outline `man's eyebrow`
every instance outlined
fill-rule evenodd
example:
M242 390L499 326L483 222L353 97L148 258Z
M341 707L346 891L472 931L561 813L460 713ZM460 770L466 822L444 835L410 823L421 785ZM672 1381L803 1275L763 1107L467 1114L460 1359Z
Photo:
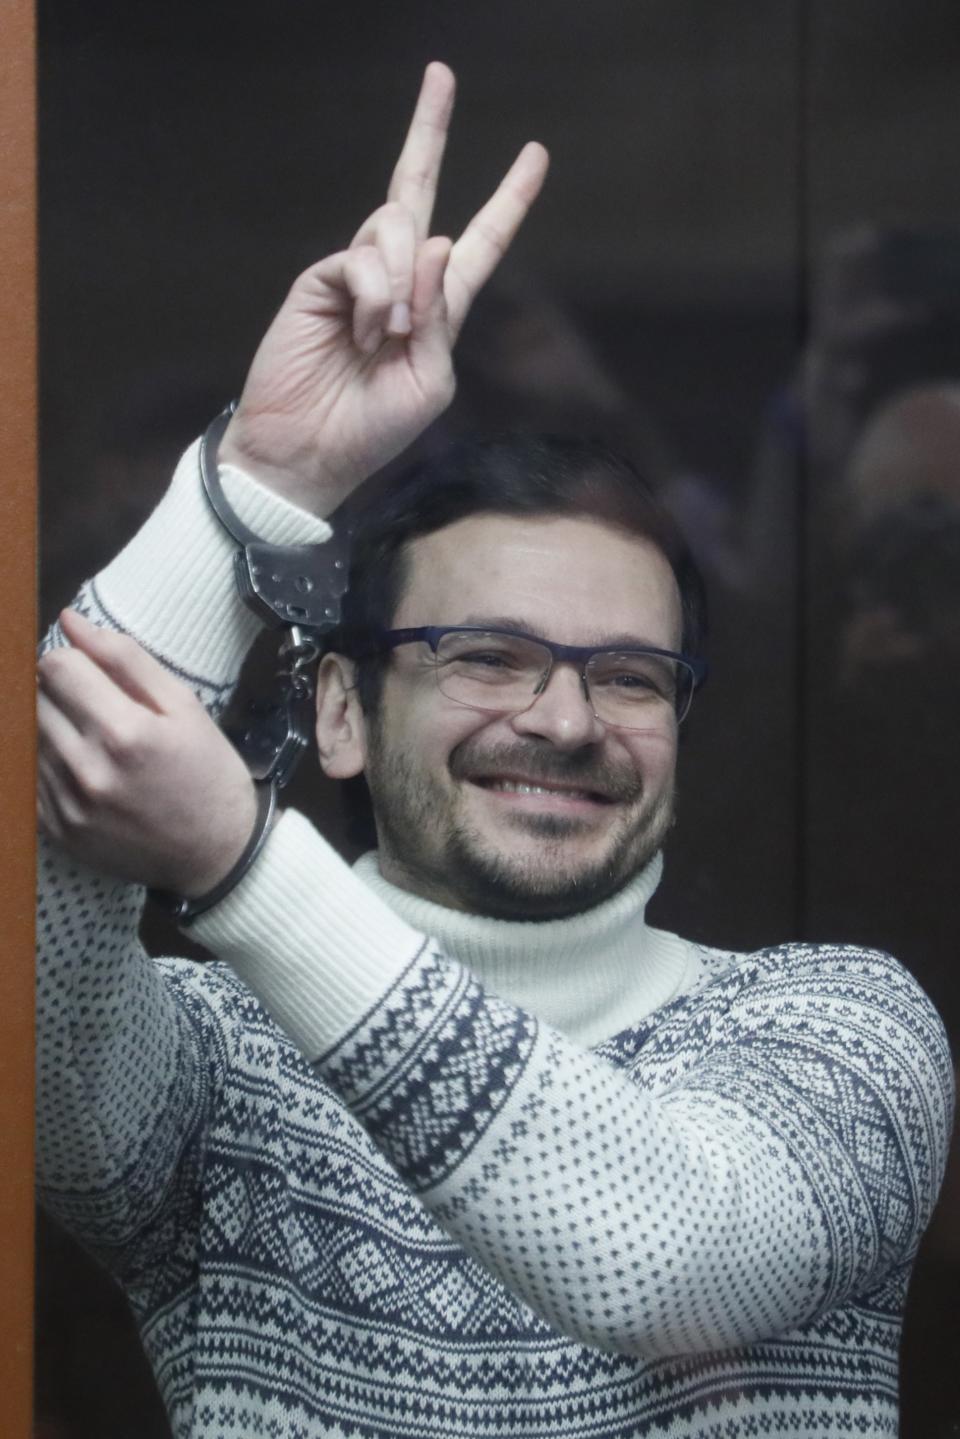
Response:
M542 639L546 637L542 630L529 622L514 616L479 614L472 613L464 617L460 622L465 627L475 627L485 629L514 630Z
M485 614L469 614L459 622L465 627L475 627L483 629L518 631L538 640L553 639L538 626L515 616L493 616ZM580 648L640 649L655 648L662 649L668 647L635 633L618 632L607 634L600 634Z

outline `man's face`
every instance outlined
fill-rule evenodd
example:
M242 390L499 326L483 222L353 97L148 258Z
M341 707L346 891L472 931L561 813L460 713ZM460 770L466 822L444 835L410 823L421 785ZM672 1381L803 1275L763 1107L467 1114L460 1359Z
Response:
M677 723L670 712L644 732L609 728L594 717L573 664L556 664L545 688L522 713L500 714L472 710L440 694L428 645L417 643L398 647L389 660L379 710L365 718L366 774L376 816L382 873L394 884L449 907L508 918L542 918L582 911L619 890L658 849L672 820ZM667 561L652 544L603 523L576 517L476 514L411 543L408 581L392 626L463 625L511 628L571 645L650 645L677 650L681 629L679 592Z

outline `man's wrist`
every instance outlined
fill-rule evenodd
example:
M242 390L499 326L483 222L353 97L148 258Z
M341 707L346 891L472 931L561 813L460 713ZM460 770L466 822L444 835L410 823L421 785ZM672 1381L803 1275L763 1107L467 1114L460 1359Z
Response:
M332 514L363 478L336 474L322 466L313 447L305 454L292 454L280 460L263 446L252 442L247 436L245 422L235 414L231 419L219 444L219 463L222 469L240 473L313 518L325 519Z
M236 844L231 844L222 854L195 868L183 885L174 890L152 888L149 896L181 924L189 924L199 915L214 907L238 885L262 851L275 818L276 806L276 787L272 782L256 781L250 784L241 801L245 814L232 829L233 833L248 836L238 853Z

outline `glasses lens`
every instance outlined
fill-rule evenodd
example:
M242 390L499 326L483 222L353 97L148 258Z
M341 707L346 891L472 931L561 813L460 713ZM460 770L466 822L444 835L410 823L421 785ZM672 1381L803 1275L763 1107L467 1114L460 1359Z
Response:
M674 713L679 721L685 717L692 697L694 676L691 667L681 660L644 653L600 653L591 659L586 670L588 687L595 713L604 722L625 728L643 728L652 723L661 723Z
M551 662L550 652L535 641L495 633L462 631L446 633L441 639L436 650L437 680L442 694L457 702L478 709L500 710L523 709L532 703L538 686Z

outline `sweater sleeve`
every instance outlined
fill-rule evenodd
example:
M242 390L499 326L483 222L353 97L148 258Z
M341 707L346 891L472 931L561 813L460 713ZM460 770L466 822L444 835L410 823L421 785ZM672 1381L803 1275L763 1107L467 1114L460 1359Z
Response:
M288 813L244 886L202 921L204 941L232 963L361 1121L423 1203L467 1250L556 1329L592 1346L651 1357L705 1352L784 1334L855 1294L864 1294L912 1256L940 1184L949 1129L952 1078L942 1025L916 984L888 957L858 950L795 946L746 957L677 1005L633 1055L583 1050L529 1015L485 993L466 970L417 936L347 869L301 817Z
M37 940L37 1139L39 1188L43 1202L118 1271L130 1268L133 1244L149 1223L158 1234L157 1219L185 1153L201 1129L213 1064L190 1017L179 1011L158 969L143 951L138 936L144 891L98 875L41 840ZM215 716L223 709L258 624L236 596L232 567L236 545L208 509L199 484L197 446L190 448L179 465L170 488L147 523L103 573L83 587L76 603L94 622L132 634L192 688ZM224 482L239 513L256 532L280 544L323 539L329 527L275 497L238 472L225 471ZM44 642L47 647L65 642L56 625Z

